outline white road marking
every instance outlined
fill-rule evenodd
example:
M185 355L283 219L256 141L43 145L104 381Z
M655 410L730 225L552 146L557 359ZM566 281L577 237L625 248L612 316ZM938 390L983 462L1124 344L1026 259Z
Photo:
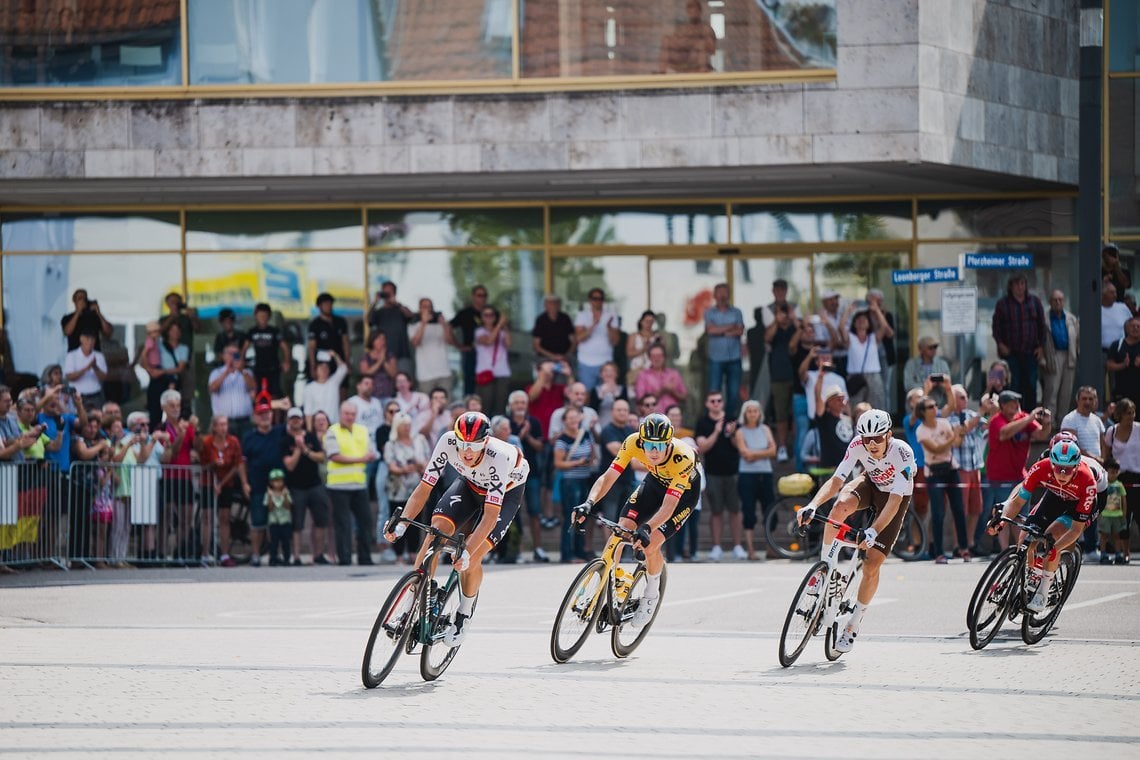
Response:
M1066 612L1073 610L1097 605L1133 596L1138 592L1124 592L1096 598L1073 604L1066 604L1061 611Z

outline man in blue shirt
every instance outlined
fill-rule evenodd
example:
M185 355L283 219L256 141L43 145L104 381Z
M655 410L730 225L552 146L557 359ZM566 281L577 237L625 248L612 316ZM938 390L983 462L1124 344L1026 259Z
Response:
M723 392L725 401L725 413L730 418L735 417L739 403L739 392L742 375L741 337L745 331L743 315L739 309L729 305L729 292L727 284L722 283L715 286L713 293L715 305L706 310L704 315L707 340L709 375L708 392Z
M1072 408L1073 384L1078 358L1079 322L1076 316L1064 308L1064 294L1059 290L1053 290L1050 296L1047 317L1048 330L1045 335L1041 373L1043 388L1042 406L1050 410L1054 418L1062 418Z
M268 511L265 501L270 472L275 469L284 469L282 450L286 433L284 425L272 425L273 413L270 404L260 403L254 409L254 428L247 432L242 439L242 452L246 461L249 486L251 536L253 552L250 563L254 567L260 566L260 555L268 523Z
M52 477L57 478L59 501L65 511L69 511L68 551L71 558L87 557L88 522L85 505L72 505L70 498L70 471L73 434L87 426L86 411L77 391L75 401L77 414L63 414L60 394L64 392L62 386L54 386L46 390L40 402L43 411L37 416L37 423L45 426L44 432L53 442L46 447L44 457Z

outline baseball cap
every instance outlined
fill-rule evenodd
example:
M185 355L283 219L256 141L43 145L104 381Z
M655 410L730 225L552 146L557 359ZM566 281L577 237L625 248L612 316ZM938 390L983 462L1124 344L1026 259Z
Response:
M1003 390L998 397L999 404L1003 404L1012 401L1019 401L1023 398L1021 394L1011 390Z
M288 410L287 415L286 415L288 419L297 418L304 418L304 413L300 407L293 407Z
M219 311L218 320L221 321L228 319L235 319L236 317L234 310L230 308L224 308Z
M326 301L333 302L336 300L334 298L330 293L326 292L322 292L317 296L316 303L317 306Z
M284 479L284 474L283 470L279 468L275 468L269 472L268 476L268 480L272 481L273 480Z
M255 414L272 411L272 405L267 401L263 400L259 400L254 406L254 410L253 410Z
M840 294L836 290L832 289L826 289L821 295L821 300L825 300L839 297Z
M836 396L844 396L846 395L840 386L836 385L830 385L823 391L822 400L825 402Z

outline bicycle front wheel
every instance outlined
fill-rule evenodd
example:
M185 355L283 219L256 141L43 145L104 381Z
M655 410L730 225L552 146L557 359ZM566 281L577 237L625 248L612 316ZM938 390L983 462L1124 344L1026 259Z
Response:
M442 600L437 600L437 610L433 615L430 628L429 639L421 651L420 664L421 677L426 681L433 681L443 674L458 652L459 646L449 647L442 639L452 623L459 607L460 586L457 573L453 571ZM427 603L430 610L433 600L429 599ZM471 611L477 603L477 596Z
M1079 569L1079 562L1071 551L1064 551L1061 556L1047 599L1047 606L1040 612L1026 611L1023 617L1021 631L1023 641L1030 645L1038 643L1048 634L1059 615L1065 601L1068 597Z
M1014 548L1009 548L1001 553L992 561L975 588L967 612L967 623L972 649L980 650L993 640L1004 621L1010 607L1012 594L1018 593L1020 585L1018 574L1021 563Z
M662 600L666 591L667 571L663 566L659 584L659 595L651 615L641 628L633 627L633 619L640 607L646 603L644 596L647 585L646 571L643 565L639 565L633 576L629 589L623 602L619 605L615 602L618 612L611 636L611 648L615 656L621 658L629 656L640 644L648 633L660 611Z
M781 633L778 654L780 664L784 667L790 667L803 652L812 636L816 633L824 605L824 597L827 587L828 564L821 560L813 565L803 579L789 608Z
M919 559L925 551L927 543L927 536L926 525L920 516L915 513L913 509L908 508L901 525L899 534L892 551L894 555L905 561L913 561Z
M363 685L369 689L376 688L388 676L395 664L407 639L412 632L421 575L416 571L411 571L402 577L390 593L375 621L368 639L363 659L361 672Z
M800 497L786 497L776 502L767 512L765 519L766 538L769 546L779 556L790 559L801 559L818 549L820 538L820 529L811 526L805 535L799 535L796 515L799 508L806 502Z
M604 560L596 559L586 565L575 578L564 596L555 619L550 640L550 654L555 663L565 663L580 650L588 636L603 606L601 597L605 589L606 580L606 566Z

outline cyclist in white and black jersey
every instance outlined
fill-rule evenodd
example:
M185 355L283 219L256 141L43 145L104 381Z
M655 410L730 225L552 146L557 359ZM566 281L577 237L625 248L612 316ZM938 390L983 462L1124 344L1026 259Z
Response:
M453 563L460 574L460 604L455 620L444 635L444 644L457 647L466 636L465 622L470 618L483 575L481 563L484 556L504 538L511 523L519 510L529 472L529 465L519 448L490 436L490 423L486 415L469 411L458 418L453 429L441 437L434 450L422 478L401 513L392 516L385 530L385 537L391 542L404 533L406 523L393 524L399 516L414 520L449 464L460 474L444 493L434 508L430 524L451 534L466 526L466 549ZM421 547L415 565L420 564L431 541L429 534Z
M873 409L861 415L855 426L855 434L840 465L797 516L801 524L806 523L818 507L839 494L830 514L831 519L842 522L857 510L871 509L874 516L872 525L860 533L859 547L866 551L861 581L854 610L836 644L837 651L847 652L852 649L865 612L877 590L881 565L889 554L897 538L913 492L916 465L913 452L907 443L893 438L890 414ZM828 524L824 532L824 552L829 551L838 529ZM845 484L856 464L862 465L864 472Z

